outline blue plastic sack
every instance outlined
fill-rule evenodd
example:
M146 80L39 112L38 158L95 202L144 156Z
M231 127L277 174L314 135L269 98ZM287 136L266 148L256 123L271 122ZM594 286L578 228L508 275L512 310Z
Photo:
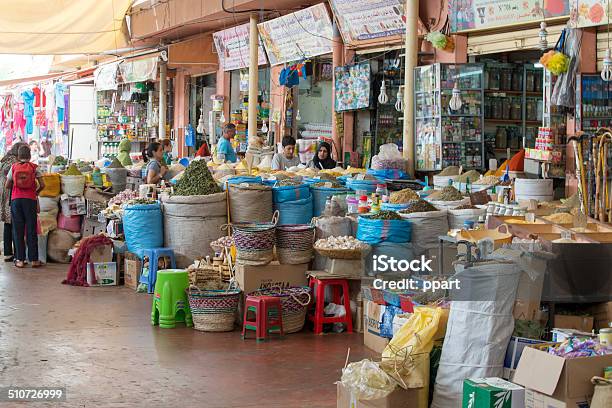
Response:
M313 216L313 199L310 197L294 201L288 201L280 203L274 203L274 210L279 210L279 218L278 225L301 224L310 224Z
M352 178L348 178L345 186L354 191L362 190L369 194L376 192L376 186L379 182L376 180L357 180Z
M310 186L311 191L313 200L313 216L318 217L324 212L327 198L331 196L340 194L344 194L350 190L342 188L334 188L318 187Z
M393 322L394 316L400 314L404 313L401 308L391 305L386 305L383 315L382 323L380 327L380 333L381 337L389 338L393 338Z
M303 184L295 186L279 186L273 187L273 201L276 203L280 203L288 201L294 201L299 200L310 197L310 190L308 184Z
M124 210L123 221L123 228L128 251L133 253L142 258L143 250L163 247L163 223L161 207L159 203L127 206Z
M410 204L403 203L403 204L383 203L380 205L381 210L397 211L408 208Z
M410 179L410 176L402 170L394 169L383 169L385 170L368 169L367 174L371 175L382 181L389 179L393 180L406 179Z
M411 241L411 222L405 219L397 220L386 220L372 219L367 216L358 216L357 239L368 244L374 245L383 242L403 243Z

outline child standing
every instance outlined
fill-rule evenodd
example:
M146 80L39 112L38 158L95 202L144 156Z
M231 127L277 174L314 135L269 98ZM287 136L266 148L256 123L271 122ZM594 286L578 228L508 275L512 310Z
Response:
M27 236L28 257L33 267L41 266L38 256L37 216L38 210L38 194L45 186L38 166L30 162L31 156L30 146L25 145L19 147L17 155L18 162L14 164L7 176L5 188L12 190L11 201L11 213L13 228L13 235L15 250L15 266L23 269L25 261L25 236Z

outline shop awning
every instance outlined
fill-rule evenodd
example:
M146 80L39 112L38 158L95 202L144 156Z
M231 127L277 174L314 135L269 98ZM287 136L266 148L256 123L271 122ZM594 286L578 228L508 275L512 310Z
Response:
M124 18L133 0L82 0L76 1L54 0L20 0L18 1L5 1L0 11L0 54L93 54L125 47L128 43L124 22Z

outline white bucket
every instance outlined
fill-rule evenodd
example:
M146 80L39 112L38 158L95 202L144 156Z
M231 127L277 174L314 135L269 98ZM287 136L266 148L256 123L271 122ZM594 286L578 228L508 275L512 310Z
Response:
M517 178L515 181L515 195L517 201L524 200L530 200L532 199L540 201L553 201L554 194L553 187L553 179L533 179Z

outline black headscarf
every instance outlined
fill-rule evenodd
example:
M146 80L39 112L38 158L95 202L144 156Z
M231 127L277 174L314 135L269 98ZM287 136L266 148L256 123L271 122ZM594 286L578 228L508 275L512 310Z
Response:
M336 167L336 161L331 158L331 153L332 153L330 144L326 142L321 142L318 147L313 160L314 167L319 170L324 169L332 169ZM321 148L327 148L328 155L326 159L322 160L319 159L318 154Z

